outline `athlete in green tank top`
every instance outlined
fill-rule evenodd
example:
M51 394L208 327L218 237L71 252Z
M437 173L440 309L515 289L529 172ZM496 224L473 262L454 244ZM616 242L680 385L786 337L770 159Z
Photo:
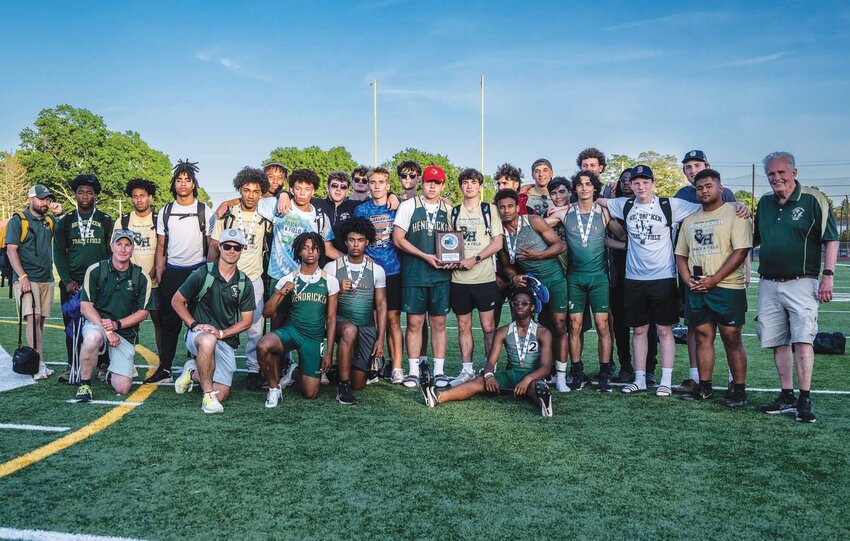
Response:
M548 417L552 415L551 394L548 385L542 380L550 375L552 364L552 334L544 327L540 326L531 318L535 307L534 294L527 288L522 288L515 291L510 302L513 318L511 323L498 329L495 334L493 346L484 369L484 376L477 376L472 380L438 394L433 384L423 384L422 389L426 404L431 407L447 402L467 399L481 393L498 394L502 391L512 391L516 398L524 397L540 408L541 415ZM508 359L506 369L498 371L496 369L503 345Z

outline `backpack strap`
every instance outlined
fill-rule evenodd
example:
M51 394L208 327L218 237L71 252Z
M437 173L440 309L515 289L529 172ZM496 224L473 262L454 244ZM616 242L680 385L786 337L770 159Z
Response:
M163 248L167 249L168 240L169 234L168 225L169 227L169 219L171 215L173 208L174 202L169 202L164 206L162 210L163 216L163 225L164 239Z
M670 203L670 199L666 197L659 197L659 203L662 209L662 211L667 221L667 226L672 229L673 222L672 217L672 208Z
M630 240L628 233L627 227L627 218L633 207L635 202L635 198L629 198L625 203L623 209L623 221L625 225L626 233L626 249L628 249L628 245Z
M205 265L206 271L205 278L202 286L198 294L195 299L195 303L200 302L205 295L213 284L215 279L212 273L214 262L209 262Z
M491 225L492 221L490 204L486 202L481 202L481 210L483 218L485 223L485 227L487 236L492 238L492 229Z
M453 231L457 231L457 221L459 214L460 208L460 204L452 208L450 217L450 221L451 227Z
M203 254L205 258L208 253L208 239L206 219L205 211L207 206L199 200L197 202L197 211L200 233L201 231L203 246Z
M129 229L130 214L128 213L122 216L121 216L120 220L121 228L124 229Z

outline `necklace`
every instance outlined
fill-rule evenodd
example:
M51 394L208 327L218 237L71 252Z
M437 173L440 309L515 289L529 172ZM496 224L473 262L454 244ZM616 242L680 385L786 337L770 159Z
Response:
M352 270L350 266L349 260L347 255L343 257L344 264L348 280L352 282L349 290L357 290L365 274L365 259L362 264L364 267L360 271L360 273L356 281L352 277Z
M250 232L244 228L244 223L241 209L241 205L237 204L237 220L238 224L237 226L243 233L245 237L246 242L250 242L255 230L257 223L257 211L253 212L252 219L250 226Z
M301 281L301 276L300 272L296 274L293 291L293 299L302 293L310 284L315 282L316 276L321 272L321 268L317 268L317 269L309 278L299 290L298 287L298 282Z
M596 205L594 204L591 209L589 218L586 227L582 224L581 214L577 203L575 206L575 213L578 224L581 240L581 246L585 249L588 245L588 240L592 224L596 210Z
M524 341L521 342L518 334L516 321L512 321L510 325L515 340L519 365L524 367L525 359L529 350L531 342L536 339L536 335L537 323L532 320L529 324Z
M78 217L78 221L77 223L80 234L80 238L83 240L93 237L93 221L94 215L96 211L96 207L92 207L92 212L87 222L84 227L83 220L79 211L77 211Z
M427 234L429 237L433 236L434 231L436 227L436 222L437 216L439 209L439 201L437 204L437 209L433 213L429 212L425 206L424 200L420 196L420 201L422 206L426 213L426 226Z
M505 241L506 241L509 258L511 264L515 264L516 257L518 238L522 228L523 221L521 215L517 220L517 227L516 232L513 236L505 230L506 236Z

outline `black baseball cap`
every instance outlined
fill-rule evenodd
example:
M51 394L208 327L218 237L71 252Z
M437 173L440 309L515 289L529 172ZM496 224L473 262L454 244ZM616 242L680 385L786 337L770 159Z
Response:
M654 180L654 176L651 168L647 165L638 165L633 167L631 171L631 179L640 178L638 177L646 178Z
M705 154L702 150L691 150L685 154L683 158L681 163L685 163L689 161L701 161L705 163L709 163Z

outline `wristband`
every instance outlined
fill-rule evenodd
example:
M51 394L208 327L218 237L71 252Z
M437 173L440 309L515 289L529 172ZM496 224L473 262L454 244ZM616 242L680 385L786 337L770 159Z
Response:
M824 269L822 273L824 277L825 276L834 276L834 271L829 269Z
M490 378L494 378L494 373L492 372L488 372L484 374L483 377L485 381Z
M28 278L28 275L25 273L18 277L19 281L23 279ZM824 271L824 275L826 272L827 271Z
M199 325L199 323L196 319L196 321L193 321L189 326L189 330L192 331Z
M123 327L120 320L115 320L114 323L117 329L117 330L121 330Z
M224 330L219 330L218 335L219 340L223 339L224 332L222 331Z
M105 334L108 335L112 334L114 332L111 330L105 330Z

